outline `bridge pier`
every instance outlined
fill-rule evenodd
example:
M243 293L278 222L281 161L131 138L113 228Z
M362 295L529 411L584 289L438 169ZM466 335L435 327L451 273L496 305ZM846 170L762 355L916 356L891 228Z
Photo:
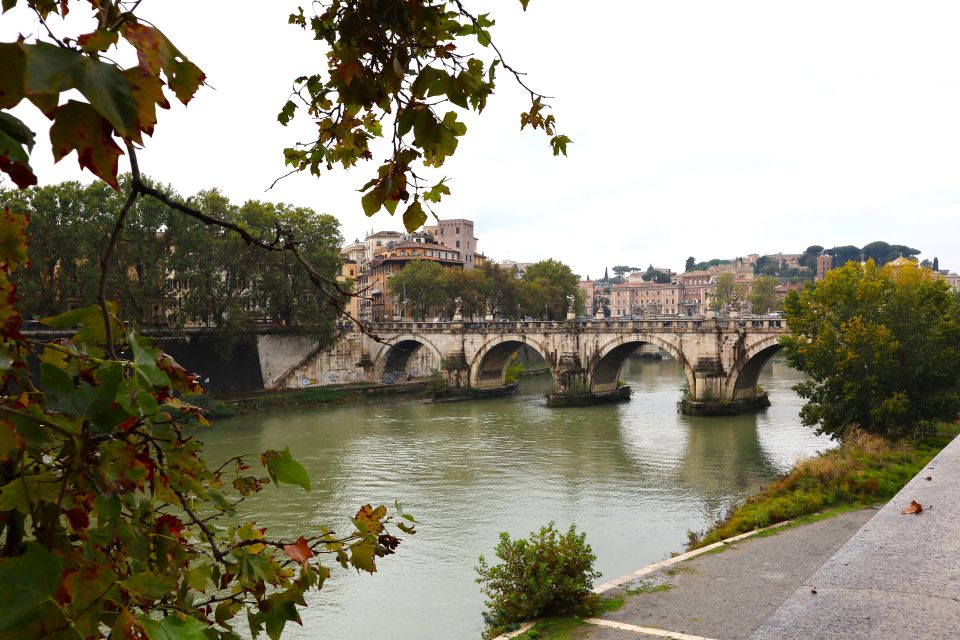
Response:
M680 402L680 413L693 416L729 416L769 407L770 403L767 393L756 391L756 374L747 387L740 379L741 371L736 375L732 375L725 371L720 357L701 356L693 367L694 378L692 386ZM762 365L755 370L759 374Z
M630 399L631 391L629 386L615 386L612 390L596 391L591 391L588 378L588 372L582 365L577 353L566 353L558 357L557 362L553 369L554 379L554 389L546 395L547 407L562 407L585 406L624 401Z

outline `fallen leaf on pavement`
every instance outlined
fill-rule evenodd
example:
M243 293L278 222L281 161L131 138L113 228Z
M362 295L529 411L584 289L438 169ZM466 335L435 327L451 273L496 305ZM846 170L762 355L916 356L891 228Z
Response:
M904 509L901 513L904 514L918 514L922 512L923 508L921 504L914 500L909 506Z

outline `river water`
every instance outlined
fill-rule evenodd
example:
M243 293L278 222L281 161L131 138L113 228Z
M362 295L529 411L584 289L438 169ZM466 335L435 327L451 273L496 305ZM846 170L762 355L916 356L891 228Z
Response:
M314 489L308 494L293 486L271 487L244 502L242 515L270 528L270 536L311 534L321 522L342 531L358 505L400 502L420 522L416 536L406 536L396 555L378 560L379 570L374 576L335 569L331 578L302 613L303 627L288 625L285 638L338 638L373 636L401 640L477 639L483 627L481 595L473 571L481 552L490 559L500 531L522 537L552 520L564 529L574 521L592 546L605 581L682 550L687 531L703 529L727 508L790 467L797 457L830 447L831 442L799 424L800 400L789 388L803 377L775 358L760 377L773 406L758 413L725 418L696 418L679 415L675 409L684 375L675 361L628 360L621 375L635 390L629 403L577 409L546 409L542 395L551 385L549 377L524 378L515 397L444 404L421 403L343 406L296 412L254 415L219 421L202 435L210 461L287 446L309 472Z

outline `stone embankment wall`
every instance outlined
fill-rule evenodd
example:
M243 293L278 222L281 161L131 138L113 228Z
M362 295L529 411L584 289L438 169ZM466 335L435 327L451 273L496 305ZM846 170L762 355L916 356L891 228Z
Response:
M199 374L205 388L214 394L232 394L271 389L297 389L369 381L371 364L365 366L359 333L349 333L332 346L321 344L317 338L303 335L251 335L232 340L210 335L157 338L159 346L188 370ZM411 360L410 370L421 369L428 374L438 363L428 362L431 354L425 352L416 360Z

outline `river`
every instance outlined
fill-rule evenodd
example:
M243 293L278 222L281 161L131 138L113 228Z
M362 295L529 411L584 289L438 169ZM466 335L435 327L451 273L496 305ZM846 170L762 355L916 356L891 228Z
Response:
M219 421L203 435L209 460L218 462L232 455L288 446L310 475L314 490L308 494L293 486L271 487L244 502L242 515L270 528L271 536L311 534L321 522L342 530L359 504L389 504L398 499L420 522L416 536L405 536L397 554L378 561L379 571L373 576L336 569L302 615L304 626L288 625L284 638L340 638L372 636L403 640L477 639L482 629L482 600L473 570L481 553L490 557L501 530L522 537L552 520L564 529L574 521L592 546L604 581L681 551L688 531L703 529L734 502L755 491L792 465L798 456L829 448L831 442L799 424L800 399L789 388L803 377L775 357L760 377L773 406L758 413L725 418L696 418L678 415L675 408L684 375L675 361L628 360L621 377L635 389L629 403L577 409L546 409L542 395L551 385L549 377L525 378L514 397L455 403L359 404L297 412L252 415Z

